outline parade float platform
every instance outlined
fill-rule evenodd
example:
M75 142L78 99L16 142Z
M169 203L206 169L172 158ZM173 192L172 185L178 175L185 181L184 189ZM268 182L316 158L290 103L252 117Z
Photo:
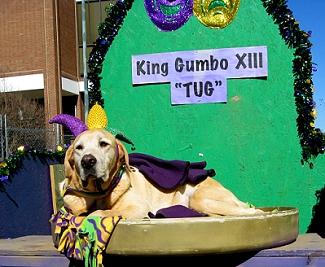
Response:
M256 215L212 217L180 218L149 219L135 220L121 220L116 227L113 233L106 249L106 254L111 255L148 255L152 256L171 255L195 255L218 254L256 250L279 246L293 242L298 235L298 212L296 208L278 207L264 208L265 214Z
M316 266L325 266L325 240L316 234L304 234L298 235L298 210L290 207L277 207L278 212L272 212L274 207L269 208L263 208L266 214L260 215L190 218L129 220L125 219L121 220L115 228L107 247L104 257L110 263L115 262L129 264L140 263L147 260L163 263L182 262L190 265L195 264L207 259L228 263L223 266L290 266L309 266L311 262ZM57 241L55 235L51 236L28 236L12 239L3 239L0 243L0 266L69 266L69 260L55 249L53 242Z

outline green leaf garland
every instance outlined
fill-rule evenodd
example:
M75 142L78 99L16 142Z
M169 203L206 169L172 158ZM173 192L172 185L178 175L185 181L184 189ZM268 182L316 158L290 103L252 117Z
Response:
M38 157L42 156L63 157L65 154L65 150L60 146L58 146L56 150L48 149L41 149L43 150L35 149L31 148L26 145L25 145L18 147L17 151L9 156L9 157L0 163L0 192L6 192L5 184L9 182L10 184L11 180L11 174L18 170L21 166L21 163L24 158L30 156L34 156L32 157L38 156Z
M123 23L123 22L128 10L132 7L133 0L118 0L115 5L111 4L110 6L106 7L107 18L98 26L98 30L99 34L94 47L90 54L88 64L89 70L88 77L90 82L89 91L89 102L90 108L97 103L103 107L104 107L104 100L103 100L100 88L100 82L101 78L100 75L102 71L103 63L105 56L109 49L109 48Z
M315 69L312 62L311 48L312 44L309 40L311 32L300 31L299 22L294 19L292 12L287 5L287 0L262 0L267 12L279 26L280 33L285 42L289 47L294 49L293 69L294 83L294 94L297 113L297 125L298 135L300 139L300 144L302 148L302 166L306 163L309 164L310 168L313 168L313 161L319 154L323 154L325 145L323 134L320 129L315 128L314 121L316 117L316 111L313 109L317 106L313 99L313 89L312 73Z

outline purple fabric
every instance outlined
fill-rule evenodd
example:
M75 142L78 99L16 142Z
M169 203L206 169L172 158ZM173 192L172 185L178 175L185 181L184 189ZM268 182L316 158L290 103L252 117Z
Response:
M201 217L205 216L205 215L193 210L181 205L177 205L166 208L158 210L155 216L153 213L149 212L148 214L150 218L176 218L195 217Z
M140 172L144 174L148 180L162 188L167 189L175 189L178 185L182 185L188 182L196 184L204 180L209 176L211 177L215 176L215 172L213 169L205 170L206 165L206 161L191 163L187 161L177 160L165 160L154 157L149 155L138 153L129 153L129 159L130 165L138 168Z

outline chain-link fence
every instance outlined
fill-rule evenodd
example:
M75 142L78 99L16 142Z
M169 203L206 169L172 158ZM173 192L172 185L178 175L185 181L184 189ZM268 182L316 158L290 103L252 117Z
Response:
M63 146L66 144L70 144L72 139L73 139L73 135L61 134L61 129L59 125L55 124L53 125L51 130L42 129L22 128L14 128L8 127L7 116L0 114L0 156L2 161L17 150L17 148L23 145L28 147L42 150L43 149L55 149L58 145Z

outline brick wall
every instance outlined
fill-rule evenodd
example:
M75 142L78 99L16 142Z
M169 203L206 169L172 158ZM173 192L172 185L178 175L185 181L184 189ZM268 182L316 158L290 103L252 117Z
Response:
M15 0L7 1L1 0L1 10L0 23L1 27L0 36L0 77L6 77L24 75L39 73L43 73L44 77L44 95L45 117L46 122L59 113L62 113L62 99L61 76L74 80L78 80L76 16L75 0L39 0L27 1Z
M18 0L5 1L1 0L1 10L0 23L1 27L0 36L0 45L1 49L0 54L0 77L36 73L41 73L45 67L45 50L44 13L43 0L36 0L25 2Z
M61 113L62 107L62 99L60 69L59 45L58 34L58 19L56 11L58 9L56 0L44 0L44 14L46 19L44 20L45 46L45 52L44 85L44 93L45 115L45 120L48 121L57 114Z
M78 66L77 59L78 55L77 44L76 14L76 5L75 1L67 0L59 0L58 3L59 25L59 38L60 50L61 72L62 76L75 80L77 79L78 75Z

